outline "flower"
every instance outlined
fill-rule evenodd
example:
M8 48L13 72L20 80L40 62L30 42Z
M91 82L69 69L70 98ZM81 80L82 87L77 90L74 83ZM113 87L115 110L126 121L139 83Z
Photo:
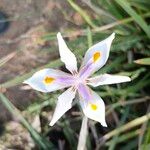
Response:
M57 36L61 61L65 64L66 68L72 73L70 74L59 70L51 69L44 69L37 72L30 78L23 82L29 85L33 88L39 91L44 92L51 92L56 90L65 88L70 87L59 96L55 110L50 125L53 126L60 117L67 111L72 107L72 102L78 92L81 106L84 113L87 117L93 120L100 122L102 126L107 126L105 119L105 105L101 97L91 89L88 85L95 87L102 85L118 83L131 81L130 77L117 75L104 74L94 77L90 77L91 75L105 65L109 55L110 49L111 44L115 36L115 33L112 33L109 37L102 41L89 48L86 53L79 71L78 71L77 67L77 63L75 55L70 51L62 37L60 33L58 33Z

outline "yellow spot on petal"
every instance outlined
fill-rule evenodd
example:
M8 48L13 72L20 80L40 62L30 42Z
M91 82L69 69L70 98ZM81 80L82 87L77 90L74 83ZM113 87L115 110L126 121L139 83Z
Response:
M50 83L54 82L55 78L47 76L47 77L44 78L44 83L47 84L52 84Z
M95 104L90 104L92 110L95 110L93 111L97 110L98 106Z
M94 63L99 60L101 56L100 52L95 52L93 56L93 59Z

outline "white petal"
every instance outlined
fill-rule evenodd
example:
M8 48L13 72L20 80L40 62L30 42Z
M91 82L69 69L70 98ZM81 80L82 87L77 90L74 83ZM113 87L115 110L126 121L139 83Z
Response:
M102 74L104 75L95 76L97 77L89 78L88 81L89 81L88 84L94 86L92 87L96 87L100 85L115 84L124 82L128 82L132 80L127 76L115 75L106 74Z
M62 115L72 107L72 102L75 97L75 94L76 92L72 87L70 88L63 93L58 97L58 99L54 114L53 113L53 117L49 125L52 126L53 126L58 119L61 118Z
M53 91L67 87L69 87L72 83L70 82L74 82L71 80L73 80L71 75L66 73L59 70L51 69L45 69L41 70L37 72L30 78L24 81L24 83L29 84L33 89L43 92L49 92ZM49 83L48 84L44 82L46 78L50 78L54 80L53 81Z
M61 33L58 33L57 36L59 46L59 50L61 61L65 63L66 68L72 73L77 72L77 63L75 55L73 54L67 46L61 35Z
M85 99L81 99L80 102L82 108L85 115L89 118L96 121L100 122L102 126L108 127L107 126L105 119L105 105L102 99L100 98L98 94L91 90L91 94L92 98L90 101Z
M88 76L90 75L101 68L106 62L109 56L109 55L111 44L115 36L115 33L112 33L108 38L96 44L90 48L88 50L86 53L81 67L80 70L88 70L91 72L89 73L88 71ZM85 68L87 69L82 69ZM83 74L82 72L81 74Z

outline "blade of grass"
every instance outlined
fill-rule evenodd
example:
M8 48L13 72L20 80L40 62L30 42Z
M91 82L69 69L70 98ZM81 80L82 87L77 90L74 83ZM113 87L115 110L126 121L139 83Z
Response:
M40 103L37 103L29 105L28 109L27 107L27 112L29 113L40 112L42 108L43 108L50 105L51 103L51 99L44 101Z
M91 0L82 0L85 4L91 8L95 13L101 16L104 16L111 19L116 20L116 18L109 13L102 9L98 7L91 2Z
M131 17L132 15L132 17L135 21L145 32L150 39L150 30L147 24L141 16L137 14L137 12L131 7L129 2L126 0L114 0L130 15Z
M67 0L74 10L78 12L83 18L87 23L89 25L93 28L96 28L97 27L93 22L89 15L80 7L73 1L75 0Z
M71 122L67 121L67 117L66 119L64 116L65 120L61 126L62 126L63 132L70 145L72 148L72 150L73 150L77 149L75 148L76 146L76 140L74 136L71 136L75 134L73 129L71 128L70 123Z
M139 59L134 61L135 63L143 65L150 65L150 58L142 58L144 59Z
M135 130L131 132L124 134L119 137L117 141L117 144L121 143L130 139L136 137L140 134L141 130L140 129L136 129L138 130ZM106 145L110 145L110 141L109 140L106 144Z
M96 149L98 150L105 142L106 141L113 137L114 135L119 134L128 130L135 127L140 125L144 123L145 122L147 122L150 118L150 113L147 114L141 117L137 118L122 126L118 128L113 130L110 132L106 134L99 140L99 144L98 144Z
M147 97L144 97L137 99L125 101L120 101L118 102L107 106L106 109L109 109L106 111L106 115L110 114L112 110L120 106L133 105L134 104L141 103L145 102L149 100L150 102L150 97L149 96L145 96Z
M145 139L142 146L143 148L143 150L147 150L146 149L150 143L150 128L148 128L145 136Z
M27 121L21 114L21 112L9 101L11 100L8 100L1 92L0 95L0 99L3 104L12 115L19 120L22 125L26 128L31 135L36 144L41 148L41 149L46 150L54 148L53 144L51 142L47 141L47 139L41 136Z
M93 41L92 34L90 27L88 27L87 30L87 37L88 47L91 47L93 45Z
M118 139L120 138L119 134L120 133L116 134L113 138L110 143L109 149L107 150L114 150L116 146ZM124 110L124 113L119 123L119 126L116 128L118 128L125 123L126 120L129 113L129 107L125 107L127 108Z
M126 94L132 92L130 93L135 92L136 92L140 90L146 86L149 85L150 81L149 79L150 75L148 72L139 82L135 83L133 83L135 84L131 86L126 89ZM124 92L124 94L125 94L125 93Z
M103 6L103 4L106 8L104 9L107 9L108 13L109 11L114 17L115 15L115 18L119 19L123 19L123 15L120 11L116 4L115 3L111 3L113 2L109 0L105 0L105 2L104 0L102 4L100 1L98 1L100 6L104 7Z
M131 22L135 20L131 17L129 17L121 20L119 20L118 21L105 25L104 25L100 27L95 28L91 30L93 34L94 33L95 33L108 30L109 29L110 29L119 25L123 25ZM86 36L87 34L87 30L85 29L80 29L82 30L75 31L65 30L64 34L62 34L66 36L64 37L72 37L73 34L74 36L76 32L76 35ZM48 40L52 40L56 39L55 35L57 34L55 33L49 33L45 35L42 37L42 39L47 41ZM149 18L150 16L150 12L140 15L145 18Z
M135 139L130 141L129 140L128 145L127 143L124 147L123 146L121 150L137 150L137 139Z
M138 139L138 150L142 149L141 148L144 137L145 133L147 132L148 126L148 122L147 122L143 123L143 125L141 127L141 132ZM150 104L147 109L147 113L150 112Z

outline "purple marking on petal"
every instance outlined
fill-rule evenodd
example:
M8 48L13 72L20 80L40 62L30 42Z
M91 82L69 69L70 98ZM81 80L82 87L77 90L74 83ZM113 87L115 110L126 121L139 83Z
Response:
M70 76L65 76L67 77L59 77L57 78L57 82L59 82L61 84L65 84L70 85L74 84L75 80L74 78Z
M79 84L78 87L78 91L80 95L81 95L84 100L91 100L91 96L90 91L87 86L86 86L83 84Z
M86 78L92 73L93 67L93 63L91 59L84 67L83 65L83 69L82 67L79 73L81 78L85 79Z

